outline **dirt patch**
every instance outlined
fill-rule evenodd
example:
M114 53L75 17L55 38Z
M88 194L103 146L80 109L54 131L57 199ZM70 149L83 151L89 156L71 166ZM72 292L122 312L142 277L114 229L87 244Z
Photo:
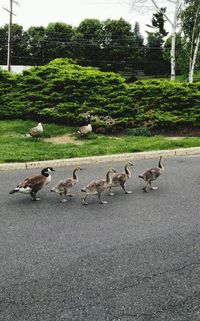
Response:
M63 135L59 136L58 136L47 138L42 139L47 142L50 142L54 144L70 144L81 145L85 143L82 141L77 140L72 136L68 134Z

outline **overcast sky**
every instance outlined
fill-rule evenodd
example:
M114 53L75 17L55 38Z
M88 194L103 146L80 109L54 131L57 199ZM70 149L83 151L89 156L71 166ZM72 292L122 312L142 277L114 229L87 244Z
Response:
M73 26L78 26L81 21L87 18L96 18L103 21L109 18L116 19L122 18L129 22L134 26L135 22L138 21L140 25L143 36L145 35L145 24L150 22L152 16L152 12L148 12L144 14L136 12L130 9L130 0L78 0L17 0L20 4L19 8L15 3L13 7L16 16L13 16L13 22L22 25L25 30L32 26L47 26L49 22L64 22L72 25ZM8 13L2 7L9 8L10 0L0 0L0 27L8 23Z

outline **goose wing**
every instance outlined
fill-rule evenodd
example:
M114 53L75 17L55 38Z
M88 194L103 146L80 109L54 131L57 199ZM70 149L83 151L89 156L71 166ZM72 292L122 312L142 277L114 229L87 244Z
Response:
M24 181L18 184L17 187L21 188L25 188L30 187L32 190L36 188L38 191L45 183L46 177L42 175L36 175L28 177L24 180Z
M113 184L118 184L126 182L127 178L127 175L124 173L116 173L112 175L112 180Z
M62 181L63 186L68 189L72 188L76 183L76 180L72 178L68 178L68 179Z
M152 179L156 179L159 175L160 176L161 173L159 168L155 167L156 168L151 168L146 170L145 173L146 180Z
M29 130L29 134L32 136L36 136L42 132L36 127L35 127Z
M96 181L92 180L94 181L92 181L87 185L83 188L83 191L88 192L96 192Z
M95 184L96 190L100 192L108 188L108 184L107 184L105 179L101 179L96 181L95 180Z
M94 181L96 180L91 181L88 185L83 188L82 191L88 192L90 193L94 193L100 190L105 183L105 180L101 179L103 180L98 180Z

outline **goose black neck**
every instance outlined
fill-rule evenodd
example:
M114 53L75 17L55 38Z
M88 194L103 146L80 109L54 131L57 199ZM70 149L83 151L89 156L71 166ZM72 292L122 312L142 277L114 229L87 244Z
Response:
M130 173L130 172L128 168L128 165L130 164L126 164L125 167L125 172L128 176Z
M89 115L87 119L87 124L90 124L91 116Z
M76 173L77 169L74 169L73 174L73 179L77 180L77 178L78 178Z
M111 179L110 180L110 176L111 172L109 170L106 175L106 182L109 183Z
M163 167L161 162L163 160L160 158L158 165L158 166L161 170Z

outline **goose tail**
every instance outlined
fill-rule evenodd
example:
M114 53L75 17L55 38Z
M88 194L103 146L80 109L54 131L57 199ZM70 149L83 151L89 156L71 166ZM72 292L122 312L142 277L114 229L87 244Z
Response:
M12 190L9 192L9 194L13 194L19 191L19 188L16 188Z

